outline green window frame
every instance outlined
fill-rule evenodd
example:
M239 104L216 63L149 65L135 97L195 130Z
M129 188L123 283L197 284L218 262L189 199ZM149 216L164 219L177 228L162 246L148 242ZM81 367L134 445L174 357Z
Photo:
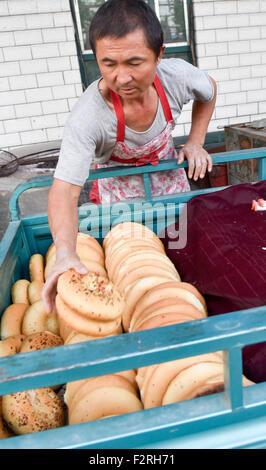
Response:
M174 17L175 12L172 0L146 0L149 5L154 9L162 24L165 20L167 24L168 37L166 33L165 35L165 41L166 49L163 57L180 57L196 65L193 21L192 4L192 0L174 0L175 7L180 7L180 3L183 3L183 14L181 18L182 25L185 36L181 31L179 39L175 40L177 29L176 24L171 23L171 17ZM97 78L97 74L98 68L96 60L91 50L87 49L86 50L80 16L80 7L82 7L82 0L70 0L70 4L75 30L75 36L83 86L85 90L91 82ZM102 0L98 1L94 0L95 4L95 11L102 2ZM85 3L83 0L83 7L86 7ZM163 26L165 34L167 29ZM170 11L170 15L166 14ZM167 41L169 36L170 41Z

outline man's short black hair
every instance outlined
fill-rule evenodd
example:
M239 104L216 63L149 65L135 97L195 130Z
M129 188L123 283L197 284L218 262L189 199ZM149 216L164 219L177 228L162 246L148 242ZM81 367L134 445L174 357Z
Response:
M90 45L95 56L96 54L96 40L106 37L120 38L137 29L142 29L144 33L147 42L147 46L154 51L156 58L159 56L163 42L163 33L161 25L153 9L142 0L107 0L97 11L91 22L89 34Z

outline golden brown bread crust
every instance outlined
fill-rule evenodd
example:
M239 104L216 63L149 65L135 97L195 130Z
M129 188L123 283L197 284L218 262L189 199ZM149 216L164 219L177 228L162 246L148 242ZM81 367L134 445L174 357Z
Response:
M150 318L134 329L134 331L139 331L167 326L175 324L182 323L186 322L184 315L172 314L161 314L159 315L155 315L154 317Z
M26 279L20 279L14 283L11 288L11 293L12 303L16 304L17 303L22 303L29 304L28 291L28 287L30 283L31 282Z
M117 381L113 378L115 374L110 374L112 375L108 375L78 380L67 383L64 396L64 401L68 407L69 413L72 406L72 409L84 395L90 391L100 387L108 384L117 385ZM121 385L120 381L118 385Z
M107 277L107 272L103 264L98 261L85 259L84 258L80 261L87 267L88 271L99 275ZM46 280L49 274L55 263L55 258L51 257L50 257L45 267L44 275Z
M125 244L118 243L111 249L105 255L105 262L107 270L111 273L114 269L114 266L127 256L128 254L136 252L140 252L142 250L146 250L153 251L165 254L164 250L156 243L150 240L145 241L139 240L127 240Z
M66 338L64 343L65 345L70 344L74 344L93 340L103 338L102 336L97 336L89 335L77 332L77 331L72 330L71 332ZM111 334L106 336L107 337L114 336L122 333L121 326L119 326L117 330L116 330L112 333Z
M62 402L56 394L50 387L9 394L2 397L2 407L3 417L7 424L14 433L18 435L37 432L59 427L65 425L65 416Z
M58 309L57 312L59 328L59 334L62 339L63 339L64 343L70 335L71 336L72 333L76 333L76 332L71 325L68 324L63 316L59 316Z
M204 311L207 313L207 307L205 299L201 293L199 291L193 284L182 281L179 283L178 283L175 281L170 281L164 285L159 287L162 288L175 287L179 289L183 289L187 290L195 296L201 303Z
M181 300L179 304L172 305L167 307L162 307L155 310L149 313L142 313L136 322L132 325L130 325L129 331L133 332L134 331L138 331L142 329L142 325L147 324L148 321L155 317L166 318L172 319L176 319L179 323L183 318L183 321L191 321L204 318L204 315L192 305L186 302Z
M183 370L195 364L206 362L211 362L221 364L223 364L223 359L219 353L215 352L216 353L209 353L191 357L180 359L142 368L138 372L136 380L139 385L144 406L144 408L150 408L162 405L163 396L172 380Z
M102 321L115 320L121 316L125 307L125 301L123 297L115 287L112 282L105 277L90 273L83 275L77 273L72 269L62 274L58 279L57 290L59 295L70 308L89 318Z
M19 303L17 304L12 304L7 307L4 312L1 319L1 339L4 339L10 336L18 335L22 333L22 323L25 312L29 306L24 303Z
M5 423L3 421L1 415L0 417L0 439L5 439L14 435L5 425Z
M160 276L169 278L169 280L173 280L178 281L178 276L177 272L176 275L166 268L160 269L162 268L157 267L155 271L154 266L143 266L141 267L136 269L129 272L125 274L117 286L121 292L124 292L128 285L132 284L132 283L137 281L139 279L146 277L154 276L154 273L156 273L156 276Z
M100 244L96 239L89 235L84 233L79 232L77 235L76 252L80 259L82 263L87 266L88 270L104 276L108 276L107 275L105 268L104 251ZM44 275L45 281L49 274L55 263L56 257L56 247L53 241L48 249L45 256L45 264Z
M28 295L29 303L32 304L42 299L41 294L42 289L44 285L44 282L40 280L36 279L29 284L28 289Z
M169 281L161 284L152 288L147 292L143 294L141 298L138 301L135 307L134 312L132 315L132 327L142 312L149 307L155 306L155 304L166 300L167 299L179 299L183 298L187 302L191 303L192 302L194 306L202 311L204 315L207 315L207 310L205 300L198 290L193 286L188 283L182 282Z
M59 336L52 333L48 331L44 331L42 332L38 332L25 337L21 345L20 352L23 353L33 351L41 350L46 348L55 347L59 346L64 344L63 339Z
M164 298L160 300L158 300L149 305L142 307L144 308L138 309L138 304L131 318L130 327L130 331L133 329L138 322L147 316L154 313L155 312L159 309L164 308L168 309L169 307L170 309L175 305L179 305L184 304L184 300L183 300L176 297L171 298Z
M223 385L224 383L224 368L223 363L202 361L194 364L180 371L170 382L162 399L162 405L174 403L192 398L196 395L198 390L199 390L202 395L204 389L209 394L216 388L218 384Z
M143 250L140 252L135 252L128 254L121 260L115 266L112 272L108 271L109 278L117 285L119 276L126 272L129 266L133 264L135 266L140 261L146 261L146 264L152 263L153 260L160 262L162 269L166 265L172 268L173 272L176 273L176 269L174 265L168 257L162 253L156 251L150 250Z
M103 249L98 241L93 237L88 234L82 233L83 232L78 232L77 237L77 243L88 243L89 246L96 250L101 254L103 254ZM55 243L53 242L52 242L47 251L45 257L45 265L52 254L53 255L54 255L56 251Z
M140 245L147 246L152 247L152 248L161 252L165 253L164 247L162 243L159 239L153 238L146 239L144 238L129 238L125 239L120 239L111 241L108 246L105 250L105 257L107 261L120 250L123 251L128 248L133 251L138 250Z
M118 330L118 329L121 324L121 317L118 317L113 320L107 321L103 321L85 316L81 314L67 305L63 300L59 294L56 297L56 307L59 319L59 324L63 323L61 330L61 335L64 334L64 338L72 331L76 331L83 334L92 336L96 336L100 337L110 335Z
M160 260L150 259L139 259L138 261L127 264L126 269L122 269L118 272L115 280L115 284L119 287L126 277L131 275L133 273L142 269L144 270L148 268L153 270L153 272L157 272L157 269L163 270L169 273L173 276L176 276L176 280L180 280L180 277L177 271L173 266L162 264Z
M38 253L31 255L29 262L29 270L30 278L31 282L37 280L43 282L44 282L44 259L42 255Z
M25 338L25 335L13 335L15 336L10 336L0 341L0 357L2 357L19 353L22 343Z
M128 332L132 315L137 304L142 295L143 295L155 286L168 281L167 275L163 276L156 276L156 272L155 275L143 278L136 281L127 287L125 294L125 298L126 306L122 316L122 323L124 331Z
M77 244L76 252L80 259L80 260L84 260L93 261L100 264L100 265L104 266L104 257L103 253L99 253L98 251L94 249L86 243L82 242ZM56 253L51 253L47 261L46 268L48 264L52 264L52 261L54 264L56 257Z
M71 331L71 332L66 338L64 342L65 345L70 344L74 344L82 342L85 342L91 340L99 338L97 337L96 337L79 333L76 331Z
M4 439L12 436L13 434L7 427L4 422L2 418L2 398L0 395L0 439Z
M112 387L103 387L94 390L82 397L69 415L69 425L105 418L104 417L116 415L138 411L143 409L143 406L140 400L135 394L130 392L130 391L120 387Z
M138 239L136 238L145 239L155 239L162 243L156 234L150 229L144 225L136 222L123 222L113 227L107 234L103 241L103 247L105 251L107 250L110 245L111 241L121 239L133 239L131 238Z
M55 334L59 336L59 327L58 318L56 312L53 312L49 314L46 311L42 300L39 300L28 307L24 315L22 325L22 334L28 335L42 331L50 331Z
M138 397L138 393L130 381L126 378L120 375L112 374L108 374L103 376L94 377L82 380L70 382L66 386L65 401L68 406L70 415L78 403L82 398L90 392L94 390L109 386L126 389Z
M102 256L104 256L104 252L102 247L100 243L92 236L88 234L82 232L78 232L77 237L77 243L87 243L88 245L89 246L93 248L93 250L97 250Z

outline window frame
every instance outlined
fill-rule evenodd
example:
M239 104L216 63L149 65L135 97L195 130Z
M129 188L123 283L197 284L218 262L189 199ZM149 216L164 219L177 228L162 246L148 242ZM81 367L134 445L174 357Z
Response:
M196 65L193 18L193 5L192 0L183 0L185 4L184 13L185 11L185 21L187 36L187 41L182 43L165 43L166 49L164 53L164 57L175 54L177 58L180 53L187 53L190 57L190 62L194 65ZM75 31L75 37L79 62L80 66L82 81L85 89L90 83L87 77L86 70L86 66L85 62L96 61L96 59L92 51L84 49L82 34L82 30L79 12L78 0L69 0ZM148 4L153 8L158 16L159 8L159 0L148 0Z

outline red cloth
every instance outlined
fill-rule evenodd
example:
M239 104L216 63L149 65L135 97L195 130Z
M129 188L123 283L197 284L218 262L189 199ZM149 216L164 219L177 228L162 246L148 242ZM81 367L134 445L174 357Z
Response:
M236 185L214 193L194 197L187 203L187 243L184 249L177 250L169 249L168 242L174 240L166 237L163 241L168 256L174 263L183 281L193 284L205 297L209 315L221 314L254 307L266 305L266 211L251 211L252 199L266 198L266 180L253 184L246 184ZM254 382L266 381L266 342L248 346L243 349L243 373ZM179 227L177 222L174 229L178 231Z

